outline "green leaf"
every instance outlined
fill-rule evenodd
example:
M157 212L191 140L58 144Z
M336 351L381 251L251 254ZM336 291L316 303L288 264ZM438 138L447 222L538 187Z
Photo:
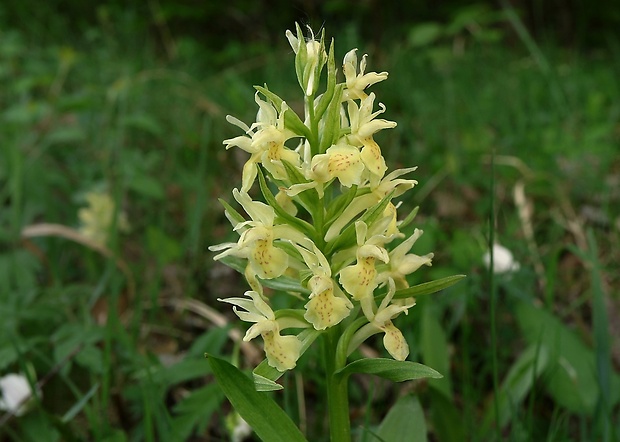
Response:
M179 259L182 253L182 249L181 246L177 240L156 226L151 225L147 227L146 234L146 241L148 249L161 265L167 264L175 261Z
M327 85L325 93L321 97L315 111L315 117L319 119L322 117L328 106L332 101L336 84L336 78L337 72L335 64L334 51L334 40L332 39L330 46L327 63Z
M420 206L416 206L409 214L407 217L398 224L398 228L402 231L402 229L406 228L415 218L418 212Z
M304 191L292 198L303 206L308 213L312 214L319 210L318 195L316 190ZM294 184L303 184L309 182L298 169L288 162L282 159L281 161L287 173L290 182Z
M307 441L290 418L267 394L255 391L253 381L235 367L227 362L212 356L207 356L213 372L221 388L235 409L252 428L262 440L272 442L286 442Z
M301 120L297 114L289 107L284 116L285 123L285 127L291 130L297 134L307 138L311 131L308 128ZM266 85L264 87L258 86L254 86L255 88L273 103L279 114L281 111L283 100L277 95L269 90Z
M160 200L165 200L165 192L164 188L159 180L147 175L138 172L128 183L128 187L140 195L149 198Z
M443 35L443 27L437 23L433 22L427 22L425 23L421 23L412 28L409 34L409 41L412 46L419 47L427 46L433 43Z
M325 226L325 230L328 230L331 225L341 216L345 209L349 206L352 201L357 196L357 186L353 185L349 190L340 195L332 201L329 205L327 209Z
M499 415L499 423L501 428L505 427L515 415L515 410L520 410L520 405L525 397L533 386L534 382L543 372L548 367L549 359L549 355L545 347L532 345L523 351L510 369L499 390L497 396ZM490 401L487 408L483 422L483 432L492 430L492 425L494 424L495 412L494 402Z
M284 275L277 278L267 280L265 279L258 278L261 284L272 289L287 292L295 292L300 293L308 296L311 292L310 290L302 286L298 280L291 277L285 276Z
M99 388L99 383L95 383L88 392L85 393L80 400L73 405L63 416L60 420L64 423L67 423L73 420L74 417L83 409L90 399L96 392Z
M125 117L122 121L122 124L126 127L138 129L143 131L153 136L158 137L163 135L164 131L163 127L151 116L147 114L136 114Z
M307 295L311 293L307 288L303 287L297 279L283 275L277 278L271 279L264 279L258 278L261 285L277 290L288 292L295 292ZM247 259L231 256L227 256L220 259L219 261L242 274L244 274L247 263Z
M344 88L344 84L339 84L336 88L332 99L323 118L324 125L323 129L320 133L319 153L321 154L325 152L330 146L336 142L340 135L341 123L340 111L342 106L341 102Z
M596 358L594 352L571 330L552 314L527 302L522 302L517 305L516 311L517 321L524 335L530 344L544 346L550 355L549 378L545 385L549 393L559 405L573 412L593 415L600 392L596 376ZM620 394L620 380L617 373L613 373L610 389L610 408L618 402Z
M229 204L224 200L220 198L218 200L222 205L225 209L225 211L229 213L228 214L235 222L240 223L247 221L244 217Z
M332 254L334 251L345 249L356 244L356 239L355 222L351 221L338 237L328 242L326 249L326 255ZM376 221L383 212L394 195L394 191L384 197L380 202L368 209L366 211L358 220L363 221L370 227L374 221Z
M377 434L381 441L388 442L427 442L427 427L424 412L418 398L414 396L408 395L400 398L387 414L380 425Z
M253 373L254 383L255 389L260 392L263 391L273 391L282 390L283 386L277 383L266 377Z
M454 275L452 276L446 277L433 281L420 284L404 289L396 291L393 299L400 299L431 294L452 286L467 276L465 275Z
M432 307L429 303L425 302L423 304L421 326L421 350L424 362L429 365L446 374L443 378L430 380L428 384L441 392L448 398L452 398L452 386L449 373L450 371L448 341L445 333Z
M316 231L312 225L286 212L278 203L268 187L261 167L258 167L258 171L259 185L262 193L266 201L275 211L277 215L283 219L286 223L300 231L310 238L316 238Z
M168 388L174 385L194 379L200 378L209 373L209 367L204 358L186 358L186 359L167 367L162 366L159 370L155 371L151 375L152 381L156 384Z
M433 369L422 364L408 361L399 361L391 359L381 358L373 358L369 359L360 359L349 364L335 373L345 376L347 376L353 373L373 374L386 379L396 382L425 378L441 378L442 375Z
M189 440L193 431L200 433L204 432L209 423L212 415L220 408L224 400L224 396L216 383L210 383L203 387L193 391L174 406L174 417L171 423L171 434L174 435L175 440Z
M434 431L437 440L444 442L461 442L466 440L462 415L462 411L456 408L451 398L446 398L444 394L436 390L429 390L429 394L431 399L431 417L433 424Z

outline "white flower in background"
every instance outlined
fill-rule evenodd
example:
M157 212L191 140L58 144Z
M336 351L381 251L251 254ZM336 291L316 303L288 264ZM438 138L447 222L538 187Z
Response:
M517 271L520 267L520 264L516 261L514 259L512 252L504 246L497 244L493 244L493 272L496 274L503 274ZM486 267L489 268L491 259L490 253L488 250L483 257L483 261Z
M1 393L0 402L0 409L13 413L17 416L23 415L27 409L26 404L32 396L32 390L26 377L20 374L8 374L0 379L0 389Z
M233 412L226 417L226 425L229 430L231 434L231 442L242 442L251 436L253 430L250 426L237 412Z

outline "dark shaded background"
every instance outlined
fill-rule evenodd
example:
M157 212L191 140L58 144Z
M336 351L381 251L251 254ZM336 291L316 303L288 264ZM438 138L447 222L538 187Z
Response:
M156 35L163 46L168 32L175 37L190 36L212 50L220 50L237 42L260 41L270 44L281 35L273 30L288 29L294 21L311 25L315 30L325 24L332 30L340 26L354 26L364 41L387 43L405 34L412 24L431 21L448 22L454 17L455 12L473 5L499 10L511 5L520 13L521 18L535 39L580 49L591 49L606 45L620 28L620 2L579 0L512 0L471 2L466 0L424 0L403 2L374 0L349 1L345 0L312 1L264 0L242 0L229 2L190 0L110 0L99 2L72 0L41 1L5 0L0 7L0 25L19 27L34 36L44 31L49 39L65 39L68 32L78 38L101 21L130 26L120 26L137 36Z

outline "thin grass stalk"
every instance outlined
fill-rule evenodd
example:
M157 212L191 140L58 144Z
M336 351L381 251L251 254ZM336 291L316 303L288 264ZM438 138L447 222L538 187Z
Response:
M493 391L494 413L494 418L496 434L498 441L502 440L499 416L499 403L497 399L499 394L498 364L497 357L497 327L496 323L497 293L496 282L494 276L494 254L495 234L495 148L491 153L490 191L490 203L489 226L490 230L489 235L489 248L490 260L489 267L490 297L490 317L491 339L492 363Z

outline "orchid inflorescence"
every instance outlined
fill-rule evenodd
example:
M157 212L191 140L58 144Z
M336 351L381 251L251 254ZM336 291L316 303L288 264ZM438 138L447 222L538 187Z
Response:
M245 342L261 335L269 365L282 372L294 368L300 355L318 335L334 327L343 327L341 348L345 358L370 336L382 332L384 347L395 360L405 360L410 351L402 332L391 321L416 304L408 294L407 276L423 265L431 265L432 253L421 256L408 252L423 232L417 228L408 239L402 231L414 218L415 210L401 222L397 216L398 204L392 201L417 185L417 181L402 177L414 171L414 167L389 172L381 150L374 137L381 130L395 127L396 123L378 117L387 109L380 102L375 110L375 94L366 92L368 87L388 78L387 72L366 72L366 54L359 63L355 48L345 55L343 64L344 82L338 82L333 40L327 52L323 34L317 40L311 31L307 40L298 25L295 34L287 30L286 36L295 54L295 68L305 102L303 119L281 98L266 87L256 87L257 119L250 127L230 115L226 119L243 130L244 134L224 141L226 148L237 147L251 154L243 168L241 189L233 189L233 196L246 213L245 217L224 201L226 216L239 236L238 241L211 246L210 250L219 252L215 258L242 271L251 289L244 296L219 300L233 305L233 310L240 319L253 324L244 336ZM297 309L273 309L264 287L283 288L301 301ZM253 200L249 193L257 180L265 202ZM319 93L323 69L328 72L324 91ZM282 334L284 329L299 330L298 334Z

